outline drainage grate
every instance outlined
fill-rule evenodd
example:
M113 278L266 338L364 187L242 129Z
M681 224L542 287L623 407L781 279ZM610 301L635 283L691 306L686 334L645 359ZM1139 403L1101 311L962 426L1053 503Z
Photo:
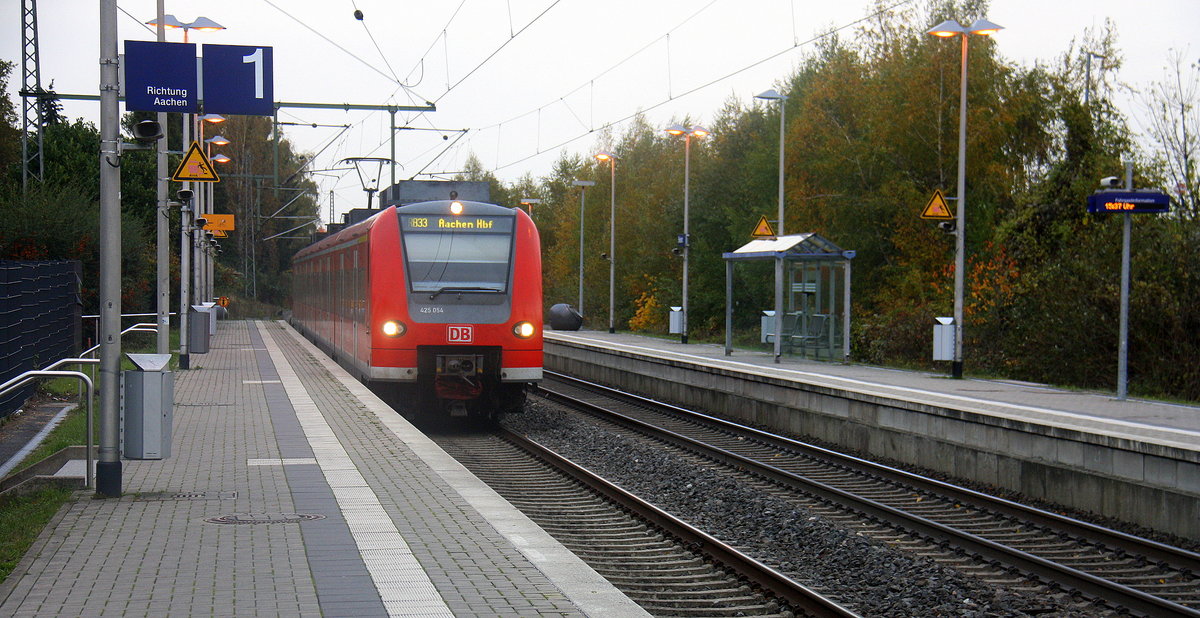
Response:
M304 521L308 521L324 519L325 515L297 513L244 513L219 516L205 519L204 522L220 524L258 524L281 523L298 523Z
M175 501L198 500L230 500L237 499L238 495L238 491L225 491L221 492L148 492L139 494L135 496L135 500L140 501Z

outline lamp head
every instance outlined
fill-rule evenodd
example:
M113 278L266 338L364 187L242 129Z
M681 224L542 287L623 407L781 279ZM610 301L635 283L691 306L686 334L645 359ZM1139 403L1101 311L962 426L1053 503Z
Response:
M163 20L163 27L172 29L185 27L173 14L165 14ZM144 23L153 27L157 27L158 23L157 19L153 19Z
M217 31L225 29L225 27L206 17L201 16L189 24L182 25L184 27L200 31L207 32Z
M968 32L961 24L954 20L946 20L927 31L927 33L938 37L947 38Z
M774 89L770 89L754 96L758 99L769 100L785 100L787 97L783 95Z
M1004 28L985 19L979 18L969 27L969 32L973 34L988 36L996 33Z
M687 129L681 125L677 124L674 124L663 130L667 133L674 136L678 136L683 135L687 133Z
M618 158L615 155L609 152L605 151L601 151L595 155L596 159L603 162L614 161Z

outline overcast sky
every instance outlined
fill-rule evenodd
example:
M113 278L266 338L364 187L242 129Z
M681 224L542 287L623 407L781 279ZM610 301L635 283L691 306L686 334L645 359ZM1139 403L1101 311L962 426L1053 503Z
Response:
M657 125L686 116L706 123L731 95L747 101L788 75L821 32L845 26L847 38L875 3L869 0L822 1L804 0L447 0L412 2L395 0L167 0L166 12L186 22L205 15L228 28L218 33L190 32L190 42L274 47L274 96L278 101L408 105L436 101L436 113L398 115L396 124L441 129L437 131L400 131L397 138L398 179L426 172L456 172L472 152L502 180L512 181L527 173L543 176L562 152L591 154L599 145L594 131L642 111ZM992 0L988 19L1007 28L994 37L1003 55L1025 65L1053 61L1087 30L1113 19L1126 60L1118 79L1136 87L1163 80L1169 50L1178 50L1193 62L1200 60L1200 0ZM96 94L98 81L98 3L79 0L39 0L42 83L64 93ZM329 144L313 169L333 168L345 156L389 157L387 113L285 108L280 121L351 126L350 130L288 126L286 133L302 150L317 151ZM354 172L315 176L321 187L321 214L327 218L330 192L334 192L337 213L365 205L365 195ZM20 87L20 0L0 0L0 58L18 63L10 84L10 95ZM140 23L155 17L156 0L120 0L119 39L153 40L154 34ZM66 115L98 121L98 103L65 102ZM898 3L898 10L923 11L924 0ZM1135 113L1133 100L1117 94L1118 104ZM167 40L181 42L180 31L172 31Z

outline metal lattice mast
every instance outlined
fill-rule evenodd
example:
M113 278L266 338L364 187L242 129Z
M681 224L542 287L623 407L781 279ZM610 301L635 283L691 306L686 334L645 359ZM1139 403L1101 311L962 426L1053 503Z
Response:
M23 73L22 92L22 119L23 123L22 142L22 190L27 190L29 176L41 183L44 177L43 144L43 113L41 97L42 93L40 78L40 56L38 47L37 14L36 0L22 0L22 31L23 43L22 66ZM30 136L36 132L36 144L30 144Z

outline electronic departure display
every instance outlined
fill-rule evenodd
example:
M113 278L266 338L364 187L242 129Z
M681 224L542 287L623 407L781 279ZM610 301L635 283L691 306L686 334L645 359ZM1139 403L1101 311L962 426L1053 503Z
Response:
M1164 213L1169 211L1170 200L1166 194L1149 191L1101 191L1088 196L1088 213Z

